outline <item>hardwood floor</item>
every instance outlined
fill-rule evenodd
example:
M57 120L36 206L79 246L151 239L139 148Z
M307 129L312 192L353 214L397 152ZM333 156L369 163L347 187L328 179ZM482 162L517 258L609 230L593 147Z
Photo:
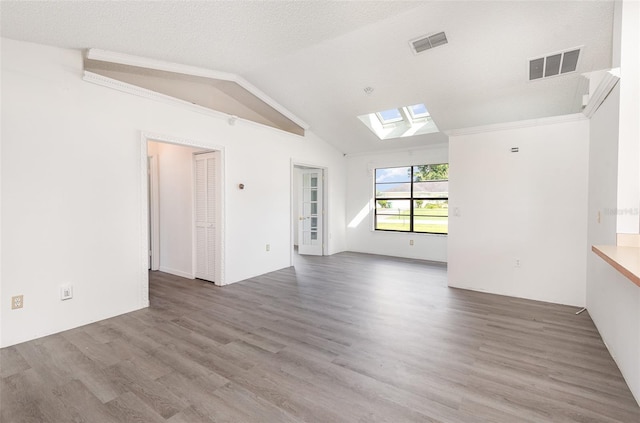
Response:
M587 313L575 316L576 308L447 288L445 266L418 261L349 253L327 257L297 257L296 266L222 288L153 271L150 278L150 308L0 350L1 410L2 422L413 422L640 422L640 410Z

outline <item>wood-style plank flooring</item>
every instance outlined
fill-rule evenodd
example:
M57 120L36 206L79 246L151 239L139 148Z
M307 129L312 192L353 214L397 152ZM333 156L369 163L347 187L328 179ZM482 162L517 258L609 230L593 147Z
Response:
M296 266L222 288L197 280L189 280L157 272L151 273L149 308L1 350L1 421L7 422L395 422L640 422L640 410L587 313L575 316L576 308L446 288L446 267L425 262L343 252L332 257L296 257Z

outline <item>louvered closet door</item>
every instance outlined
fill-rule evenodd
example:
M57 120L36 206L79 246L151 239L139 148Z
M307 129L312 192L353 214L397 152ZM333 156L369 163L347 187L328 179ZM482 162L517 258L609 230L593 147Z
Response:
M196 277L213 282L215 278L216 249L216 231L217 227L216 216L217 201L216 194L218 152L195 155L195 226L196 248Z

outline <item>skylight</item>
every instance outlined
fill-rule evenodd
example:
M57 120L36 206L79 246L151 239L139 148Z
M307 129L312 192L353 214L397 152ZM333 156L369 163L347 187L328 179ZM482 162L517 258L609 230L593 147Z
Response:
M437 132L439 131L426 107L423 103L418 103L413 105L394 108L359 116L358 117L364 124L382 140L386 139L399 138Z
M414 120L416 119L425 118L429 116L429 114L424 104L420 103L421 104L417 104L410 106L408 106L407 109L411 115L411 116Z
M378 112L376 114L383 125L402 121L403 117L399 110L397 108L391 109Z

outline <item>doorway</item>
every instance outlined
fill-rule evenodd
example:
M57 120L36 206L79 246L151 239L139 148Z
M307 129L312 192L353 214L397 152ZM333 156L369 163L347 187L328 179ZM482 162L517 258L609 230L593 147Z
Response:
M326 254L326 191L325 186L326 172L325 168L293 163L292 172L292 228L294 252L303 255L317 255L321 256Z
M218 285L224 285L223 259L224 207L224 152L222 147L208 146L204 143L142 133L141 149L143 154L143 186L141 191L143 200L142 230L144 246L143 302L148 303L148 269L157 270L192 279L197 278L206 279ZM197 203L198 179L198 167L204 170L205 179L204 192L209 195ZM198 206L205 203L204 237L196 222L199 217ZM208 159L202 160L202 166L198 165L197 156L205 157L208 153ZM200 272L205 261L205 272ZM198 253L204 244L204 253Z

